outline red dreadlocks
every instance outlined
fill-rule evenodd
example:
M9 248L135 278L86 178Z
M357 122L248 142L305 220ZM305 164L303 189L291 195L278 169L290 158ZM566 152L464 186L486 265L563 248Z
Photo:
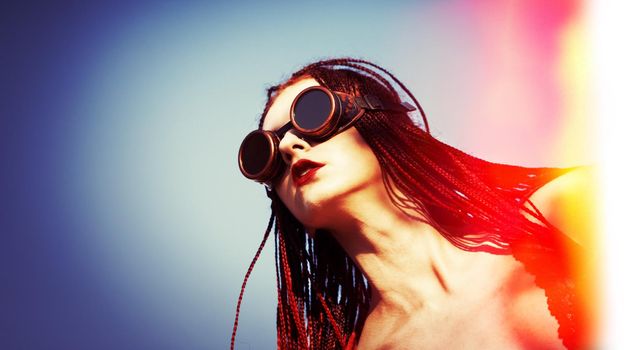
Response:
M268 89L267 102L260 121L260 128L276 94L286 87L304 77L311 77L329 89L356 95L373 94L386 101L402 102L396 85L418 106L422 120L422 129L407 113L391 111L369 111L354 125L378 158L387 189L398 208L415 210L452 243L463 250L488 252L495 254L513 254L518 258L529 260L536 245L558 268L548 275L535 271L538 262L526 265L528 271L536 275L536 283L546 291L549 301L553 295L566 292L552 275L561 276L569 272L558 240L552 238L562 236L527 199L538 187L570 169L530 168L492 163L479 159L441 142L430 135L427 120L418 102L407 88L388 71L367 61L347 58L321 61L306 66L291 76L285 83ZM352 332L360 333L369 307L370 289L365 277L331 234L318 230L313 240L303 226L288 210L274 191L269 191L273 214L261 245L245 277L246 281L272 227L274 228L278 300L277 305L277 346L281 349L337 349L345 347L347 339ZM577 305L573 301L564 305L548 305L561 324L559 332L566 345L572 347L581 317L564 315L578 315ZM233 349L240 304L245 286L244 282L238 303L231 345ZM535 218L540 224L527 219L527 215Z

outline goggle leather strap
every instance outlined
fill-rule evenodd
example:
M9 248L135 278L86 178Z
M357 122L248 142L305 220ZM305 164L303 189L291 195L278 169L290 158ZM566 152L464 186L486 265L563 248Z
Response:
M406 111L411 112L416 110L417 108L409 103L407 102L402 102L401 105Z
M396 104L392 103L386 106L377 96L371 95L364 95L363 97L357 96L355 98L356 103L362 108L372 110L388 110L400 112L404 112L405 111L410 112L416 110L416 108L407 102L403 102L400 104Z
M367 98L360 96L355 96L354 100L359 107L364 109L373 110L378 109L373 106L370 102L370 100L372 100L379 103L376 105L381 108L381 101L373 96L369 97L371 98Z
M367 104L369 106L368 109L377 110L381 109L385 109L383 104L381 100L377 97L373 95L365 95L364 94L363 99Z

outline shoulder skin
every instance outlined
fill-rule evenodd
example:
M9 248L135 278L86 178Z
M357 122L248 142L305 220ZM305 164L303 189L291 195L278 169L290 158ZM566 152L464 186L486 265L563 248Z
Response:
M599 210L597 197L598 191L598 178L596 168L591 166L582 166L552 180L533 193L529 199L540 211L548 221L581 246L587 249L595 247L598 236L597 217Z

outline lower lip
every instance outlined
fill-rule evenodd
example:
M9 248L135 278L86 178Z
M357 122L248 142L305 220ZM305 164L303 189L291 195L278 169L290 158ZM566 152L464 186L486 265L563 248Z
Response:
M315 175L318 169L322 168L320 167L309 170L305 175L297 178L294 182L295 186L299 187L311 181Z

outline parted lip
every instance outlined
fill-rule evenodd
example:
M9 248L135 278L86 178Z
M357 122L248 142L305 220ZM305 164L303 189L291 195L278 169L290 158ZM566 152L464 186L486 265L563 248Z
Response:
M291 169L291 175L295 184L295 185L299 186L307 182L313 176L314 170L324 166L326 164L311 161L306 159L301 159L294 164Z

